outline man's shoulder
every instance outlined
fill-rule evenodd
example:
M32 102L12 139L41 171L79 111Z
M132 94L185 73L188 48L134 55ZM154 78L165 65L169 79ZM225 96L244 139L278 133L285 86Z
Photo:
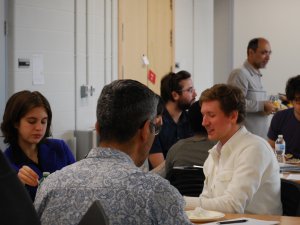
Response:
M245 67L240 67L238 68L237 68L233 70L232 71L229 76L229 78L233 79L234 78L240 77L244 77L251 74L249 72Z
M173 190L174 187L170 185L169 181L168 181L164 178L154 172L147 172L149 173L145 173L144 180L143 182L147 182L146 183L150 182L151 184L151 189L156 190L157 190L157 187L160 187L160 189L164 189L165 191L167 190L173 192L174 188Z
M240 143L244 145L245 149L251 148L252 150L250 151L255 151L260 152L263 150L265 150L273 154L272 149L268 142L263 138L259 136L248 131L244 136L240 138Z
M283 118L290 117L292 115L293 115L294 112L294 108L290 108L282 110L281 110L275 113L273 117L275 119L279 118Z

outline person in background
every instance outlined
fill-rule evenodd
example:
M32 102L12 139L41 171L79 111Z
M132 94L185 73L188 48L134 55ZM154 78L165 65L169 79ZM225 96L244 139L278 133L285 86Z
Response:
M240 89L234 86L222 84L218 84L202 92L200 99L201 112L203 116L203 120L202 125L207 129L209 140L214 140L219 142L209 151L209 156L205 162L203 170L205 175L204 187L202 194L198 197L185 197L187 204L187 209L199 206L205 209L229 213L271 214L281 215L282 213L279 167L274 153L271 147L266 140L248 131L242 124L245 117L245 99Z
M165 173L167 174L173 167L178 166L192 166L194 165L203 166L204 163L208 156L208 150L212 148L216 143L215 141L210 141L207 137L207 133L206 129L202 125L202 115L200 109L199 101L195 101L189 109L188 114L189 121L194 134L192 137L180 140L175 144L171 147L167 155L165 165Z
M300 158L300 98L300 75L295 76L290 78L287 82L285 90L286 92L287 101L291 102L293 107L291 108L279 111L273 116L269 129L268 136L268 141L273 148L275 147L275 142L279 134L282 134L286 143L286 154L291 154L295 158Z
M78 224L92 203L96 200L100 201L108 218L110 224L171 224L191 224L184 211L184 200L178 191L170 185L168 181L156 174L144 172L139 168L147 158L155 136L160 130L160 125L157 120L157 109L158 99L155 93L146 86L137 81L124 79L114 81L103 88L97 103L97 118L96 129L100 136L99 147L93 148L89 153L87 157L48 176L43 182L38 190L34 204L42 224L70 224Z
M43 172L47 172L51 173L62 168L67 165L74 163L75 159L70 150L63 140L53 139L47 139L50 135L50 130L52 118L52 113L49 102L47 100L42 94L37 91L33 92L26 90L13 94L7 101L1 125L1 130L4 137L4 142L10 146L5 151L5 155L13 167L18 173L18 177L28 190L33 201L34 201L35 196L39 181L43 177Z
M261 80L262 75L259 69L265 68L270 58L271 53L271 49L270 44L267 39L261 38L255 38L249 41L247 49L247 59L244 63L242 67L237 69L233 70L229 76L228 80L228 84L234 85L240 88L245 96L246 102L246 109L247 115L245 119L245 125L248 130L253 133L267 139L267 130L269 126L268 121L268 115L276 111L276 106L270 101L268 99L266 92L263 87Z
M151 168L154 168L163 163L167 155L169 148L179 140L185 138L191 137L193 134L188 120L186 111L191 105L194 102L197 95L194 88L190 73L186 71L181 71L176 73L170 73L163 77L161 81L161 97L165 105L165 109L162 116L163 120L163 124L162 129L159 135L155 137L155 139L150 151L149 160Z
M15 172L11 167L0 149L0 193L1 225L36 225L40 224L38 217L29 194L24 187L18 178Z

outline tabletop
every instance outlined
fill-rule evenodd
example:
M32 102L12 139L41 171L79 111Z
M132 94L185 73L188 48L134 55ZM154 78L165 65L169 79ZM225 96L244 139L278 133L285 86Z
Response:
M277 215L265 215L247 214L225 214L225 217L221 219L224 220L233 219L245 217L257 219L261 220L278 221L280 225L299 225L300 223L300 217L279 216ZM194 223L197 224L203 224L201 223ZM207 223L206 221L205 223Z

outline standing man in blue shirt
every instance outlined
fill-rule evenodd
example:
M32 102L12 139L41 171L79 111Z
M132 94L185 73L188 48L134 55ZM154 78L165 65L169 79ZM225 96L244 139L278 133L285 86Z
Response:
M149 159L152 169L163 163L166 157L169 148L179 140L185 138L191 137L193 134L192 130L190 126L186 111L191 105L194 102L197 95L194 88L190 73L186 71L181 71L177 73L170 73L163 77L161 81L161 97L165 104L165 109L162 116L163 120L163 124L161 132L156 136L153 144L150 151Z

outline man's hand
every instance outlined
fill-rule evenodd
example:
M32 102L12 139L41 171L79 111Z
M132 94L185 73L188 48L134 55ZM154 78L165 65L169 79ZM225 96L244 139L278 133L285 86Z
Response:
M34 187L38 185L38 181L39 177L37 173L29 167L25 165L21 168L20 169L18 173L18 176L22 183L27 185L32 186Z
M264 104L264 113L268 115L269 115L276 112L278 109L277 110L273 102L269 101L265 101Z

